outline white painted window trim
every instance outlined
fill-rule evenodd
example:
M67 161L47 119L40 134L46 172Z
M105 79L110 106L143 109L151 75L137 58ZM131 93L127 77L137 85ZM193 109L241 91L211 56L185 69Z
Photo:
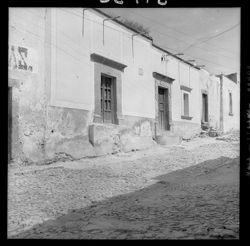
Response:
M191 92L184 90L181 89L181 117L187 117L191 118L188 120L191 120L193 118L191 114L190 115L191 110L190 105ZM184 112L184 94L187 94L188 96L188 111L189 115L185 115Z

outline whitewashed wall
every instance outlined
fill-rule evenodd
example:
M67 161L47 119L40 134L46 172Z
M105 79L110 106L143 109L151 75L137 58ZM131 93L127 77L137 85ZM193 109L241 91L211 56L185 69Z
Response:
M199 70L192 68L191 67L189 72L190 74L189 80L190 80L189 84L192 89L190 96L190 113L193 118L192 121L194 123L200 124L201 123L200 118L200 113L198 109L201 102L199 99L200 97L200 91L199 87L200 81L199 74Z
M240 86L226 77L224 75L223 77L223 116L224 132L227 132L231 130L239 130L240 126ZM232 92L232 104L233 102L232 109L233 115L229 115L229 92Z
M46 124L46 108L45 85L44 81L46 76L45 71L45 8L9 8L9 57L8 62L9 68L8 72L9 86L12 91L12 106L12 121L12 131L11 138L12 158L16 161L22 160L29 161L36 161L43 158L43 150L44 131ZM22 52L17 51L21 48ZM19 66L20 63L24 66Z
M73 9L65 8L67 9L54 8L49 10L51 13L52 38L51 39L52 43L51 48L51 64L52 68L51 79L51 105L72 108L91 110L93 109L94 97L94 80L93 65L90 61L91 31L91 23L86 21L85 25L84 36L82 36L82 18L77 9Z
M96 53L127 65L122 76L122 115L126 115L155 118L155 104L154 79L151 72L159 72L175 79L172 86L172 115L173 121L200 123L200 113L196 106L200 104L199 89L199 79L198 70L172 57L168 57L169 61L167 63L160 60L164 52L151 46L151 41L139 36L134 36L134 55L132 51L132 36L133 32L111 21L106 21L104 29L104 45L103 42L103 28L102 24L105 17L94 11L86 10L84 21L84 37L82 34L83 22L81 9L52 9L52 31L52 39L53 43L52 48L52 56L51 105L90 110L94 109L94 64L90 60L90 53ZM192 120L185 120L181 119L182 96L181 97L180 85L184 85L192 88L190 96L190 116L193 116Z
M85 11L84 26L84 37L82 34L82 16L78 9L70 9L52 9L52 30L56 30L52 34L52 40L54 45L52 45L52 79L51 86L52 92L51 101L51 105L82 109L93 110L94 106L94 64L90 60L90 53L96 53L122 63L128 66L123 74L122 93L122 104L123 114L147 117L154 117L154 108L152 103L153 93L153 84L152 75L149 70L150 50L150 43L139 37L134 37L134 60L132 54L132 33L110 21L105 22L104 41L103 46L103 29L102 22L104 18L90 11ZM139 67L143 70L142 75L138 75Z
M150 42L146 41L139 37L135 36L133 41L134 45L134 57L132 54L131 47L123 52L126 57L126 61L129 63L124 63L129 66L125 70L124 74L123 89L122 93L123 97L123 103L122 103L124 115L130 115L144 117L154 118L155 116L154 86L154 80L152 74L152 70L150 66L151 56L151 47ZM132 46L132 39L130 36L128 39L128 43Z

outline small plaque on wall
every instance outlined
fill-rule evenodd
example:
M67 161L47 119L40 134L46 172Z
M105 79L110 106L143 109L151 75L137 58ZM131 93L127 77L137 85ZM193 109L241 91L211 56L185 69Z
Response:
M28 47L18 46L20 45L15 45L11 44L10 46L9 44L9 51L8 53L9 57L8 64L8 68L11 70L25 71L26 72L37 73L38 69L38 56L37 51L32 48Z
M139 75L143 75L143 68L139 68L138 71Z

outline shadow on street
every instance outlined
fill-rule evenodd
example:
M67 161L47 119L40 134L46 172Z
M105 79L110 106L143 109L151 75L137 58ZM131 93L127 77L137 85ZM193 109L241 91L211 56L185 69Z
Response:
M67 214L34 226L30 229L13 236L10 238L27 238L76 239L177 239L234 238L238 238L239 206L239 158L232 159L225 157L220 158L206 161L194 166L179 170L155 177L156 183L138 191L127 194L116 196L99 202L95 202L90 206L77 210L71 210Z

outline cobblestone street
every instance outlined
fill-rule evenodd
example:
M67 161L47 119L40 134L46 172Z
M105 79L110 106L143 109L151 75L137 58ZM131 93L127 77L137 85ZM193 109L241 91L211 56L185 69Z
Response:
M108 239L212 239L239 239L239 142L219 140L212 138L206 137L193 139L178 146L157 146L149 150L112 155L101 157L67 162L63 162L40 166L14 167L9 167L8 188L8 232L9 238L45 238Z

